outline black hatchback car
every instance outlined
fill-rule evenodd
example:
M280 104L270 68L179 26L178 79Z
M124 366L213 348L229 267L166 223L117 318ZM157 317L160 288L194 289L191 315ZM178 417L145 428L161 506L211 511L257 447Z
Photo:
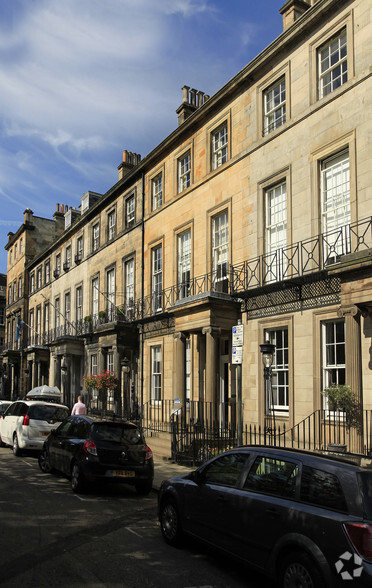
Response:
M71 478L71 485L74 492L83 492L86 488L88 483L100 480L124 483L134 485L138 494L146 494L151 491L154 473L153 455L150 449L146 444L143 434L136 424L131 422L112 420L82 415L74 415L66 419L56 430L52 431L44 443L39 459L39 465L41 470L46 473L56 470L65 474Z
M163 481L158 496L159 518L163 537L171 545L178 545L185 534L195 537L253 566L284 588L322 588L328 586L343 586L347 580L353 580L352 585L372 586L372 460L361 456L341 458L301 451L253 446L246 446L229 451L210 460L190 474Z

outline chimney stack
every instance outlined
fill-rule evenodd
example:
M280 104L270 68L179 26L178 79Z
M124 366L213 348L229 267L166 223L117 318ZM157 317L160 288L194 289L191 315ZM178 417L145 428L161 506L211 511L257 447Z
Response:
M210 96L201 91L195 90L197 89L192 89L188 86L184 85L182 88L183 98L181 106L177 110L178 118L178 122L179 126L194 112L204 104L208 100Z
M282 7L279 12L282 14L283 22L283 31L290 27L297 19L301 17L304 12L310 8L310 3L314 4L316 0L307 0L309 1L301 0L288 0Z
M123 150L123 162L118 166L119 174L119 181L132 170L131 169L140 163L141 159L141 155L125 150Z

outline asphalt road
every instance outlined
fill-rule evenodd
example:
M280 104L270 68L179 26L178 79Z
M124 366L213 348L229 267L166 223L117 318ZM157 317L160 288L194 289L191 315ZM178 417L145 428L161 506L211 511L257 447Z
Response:
M146 497L139 497L133 488L119 485L101 487L82 496L72 493L68 480L61 476L41 473L35 455L25 455L16 459L9 448L0 448L0 586L14 588L68 587L186 588L264 588L266 581L246 568L190 539L183 550L171 548L162 539L157 519L156 506L157 496L155 492Z

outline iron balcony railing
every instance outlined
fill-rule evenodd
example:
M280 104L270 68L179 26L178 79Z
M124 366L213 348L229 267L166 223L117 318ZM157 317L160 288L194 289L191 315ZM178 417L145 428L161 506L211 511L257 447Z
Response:
M210 272L165 289L157 290L144 298L131 301L119 307L115 307L103 316L95 316L77 321L65 322L59 326L40 335L30 334L28 345L43 345L51 343L60 337L71 336L79 337L91 333L103 324L123 322L129 323L136 322L161 315L210 292L234 296L275 284L319 273L327 270L344 256L351 253L360 253L372 248L372 216L362 220L296 243L229 267L225 276L218 271Z

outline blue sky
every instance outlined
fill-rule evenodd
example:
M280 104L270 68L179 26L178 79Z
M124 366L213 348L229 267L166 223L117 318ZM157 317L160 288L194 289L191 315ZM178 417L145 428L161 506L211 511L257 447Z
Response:
M36 216L52 218L57 202L78 207L82 195L88 190L104 193L118 180L117 167L122 160L122 150L127 149L144 157L177 127L176 110L182 101L181 86L186 85L213 95L282 32L282 18L279 11L285 0L62 0L0 0L0 273L6 273L6 245L8 232L16 232L23 221L23 211L30 207Z

